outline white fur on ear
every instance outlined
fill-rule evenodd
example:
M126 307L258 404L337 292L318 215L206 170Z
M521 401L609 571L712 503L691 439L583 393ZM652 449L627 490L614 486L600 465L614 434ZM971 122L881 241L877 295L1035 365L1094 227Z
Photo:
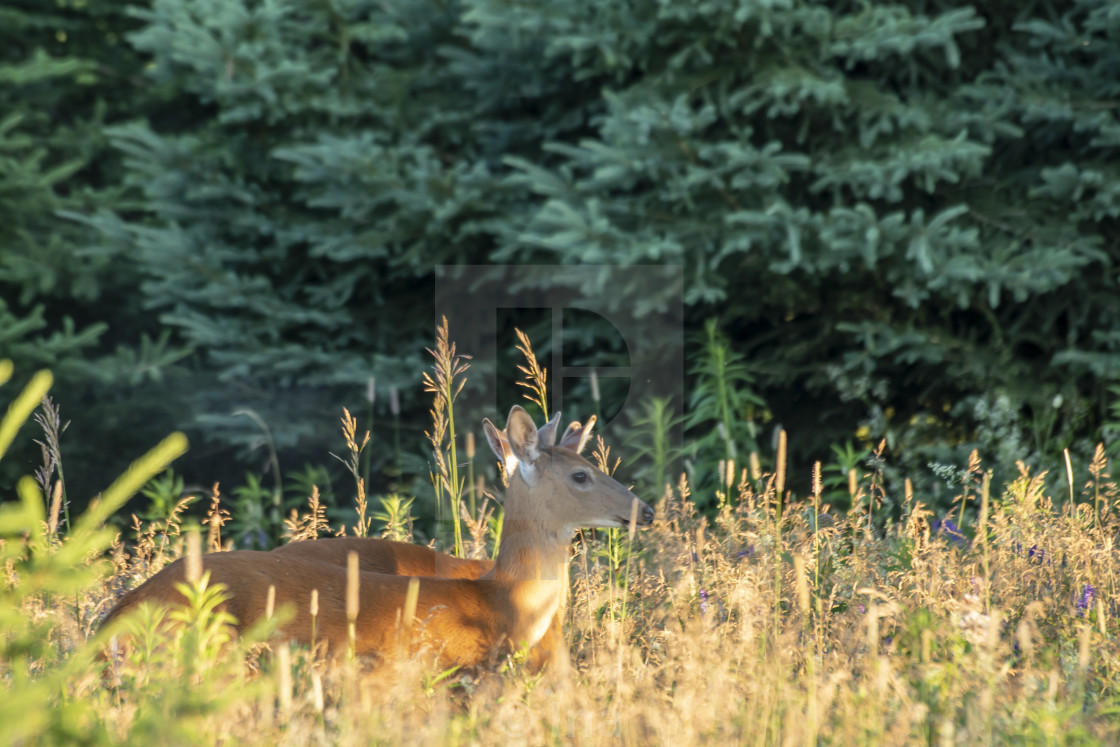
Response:
M488 419L484 419L483 424L485 436L494 454L503 462L505 475L509 477L518 467L518 459L513 453L503 432L499 431Z
M504 458L504 467L507 478L520 466L516 456L510 451L507 452Z

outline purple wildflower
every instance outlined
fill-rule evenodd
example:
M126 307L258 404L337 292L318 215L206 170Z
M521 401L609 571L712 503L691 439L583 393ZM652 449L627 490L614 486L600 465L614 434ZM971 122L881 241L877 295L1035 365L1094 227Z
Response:
M1083 617L1088 610L1092 602L1094 596L1095 590L1092 585L1087 583L1084 586L1080 597L1076 605L1079 617Z
M931 527L935 533L943 533L947 535L950 540L955 543L964 543L966 539L959 527L951 518L946 518L933 522Z
M705 589L700 589L699 592L700 601L700 605L701 615L706 614L708 607L708 593Z

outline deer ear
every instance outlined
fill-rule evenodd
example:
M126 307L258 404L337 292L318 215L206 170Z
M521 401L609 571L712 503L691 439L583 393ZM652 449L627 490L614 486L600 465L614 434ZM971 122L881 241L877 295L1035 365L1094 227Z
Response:
M559 421L561 416L561 412L556 412L552 418L543 426L539 429L538 434L539 443L542 447L555 445L556 439L556 435Z
M496 428L488 419L483 419L483 425L485 434L490 447L495 455L502 462L505 473L506 479L517 469L517 459L511 449L504 433Z
M512 452L517 459L520 471L523 477L532 485L535 481L536 464L541 455L540 440L537 429L532 419L525 410L516 405L510 411L506 429L506 438Z
M483 418L483 424L484 434L491 449L495 455L500 459L504 459L505 452L508 447L504 437L492 423L489 419Z
M591 435L592 431L597 419L596 415L590 415L586 423L582 425L577 421L573 421L567 428L560 439L559 446L579 453L584 449Z

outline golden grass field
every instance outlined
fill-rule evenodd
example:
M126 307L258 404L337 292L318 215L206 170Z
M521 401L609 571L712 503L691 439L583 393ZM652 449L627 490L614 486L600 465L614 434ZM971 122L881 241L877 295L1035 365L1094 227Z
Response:
M189 605L171 612L181 623L170 636L158 636L156 612L130 621L135 644L106 668L96 626L115 598L185 552L188 525L175 510L165 522L139 523L120 535L97 527L149 475L158 473L182 446L168 442L160 453L141 461L63 536L54 510L28 480L0 509L0 555L5 567L0 614L0 738L5 744L558 744L939 745L1120 743L1120 606L1115 545L1120 506L1103 448L1092 463L1070 470L1070 495L1048 495L1043 475L1026 471L1007 486L991 486L976 462L961 487L967 537L936 529L920 495L899 496L901 521L870 527L863 507L882 488L875 474L853 475L849 488L855 511L845 516L822 505L819 474L803 500L786 492L780 457L775 475L726 470L713 518L699 514L684 478L661 496L641 496L657 508L654 526L637 531L584 532L573 545L570 600L563 614L573 665L571 672L534 674L514 659L492 672L440 672L423 656L329 663L261 631L245 640L229 641L211 589L194 588ZM334 533L313 496L306 513L288 522L296 536ZM221 502L213 502L201 535L211 550L223 547ZM480 521L463 541L466 554L485 553L492 540Z

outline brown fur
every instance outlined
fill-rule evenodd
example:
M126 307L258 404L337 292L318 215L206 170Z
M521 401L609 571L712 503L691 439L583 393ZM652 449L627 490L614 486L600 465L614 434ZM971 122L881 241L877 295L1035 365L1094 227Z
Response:
M297 543L270 552L240 551L203 555L203 569L211 573L211 582L224 584L230 597L223 607L235 617L238 631L248 628L264 614L269 586L275 589L276 606L290 605L294 616L282 627L286 636L305 643L324 641L334 653L345 651L349 639L346 612L346 557L353 549L359 556L359 609L356 625L356 653L385 655L405 645L398 623L411 578L421 576L415 616L420 628L409 648L424 644L435 649L441 666L479 666L528 643L533 665L540 666L561 656L560 614L567 591L568 546L573 529L580 526L624 526L636 496L571 450L542 444L534 425L519 406L510 413L510 436L501 435L487 422L487 437L499 458L503 442L516 456L520 466L511 477L499 556L495 562L457 559L421 546L355 538L343 538ZM184 564L178 560L123 597L106 619L106 623L147 600L167 604L182 601L174 583L184 580ZM318 590L319 614L313 621L309 609L312 588ZM649 524L653 512L639 501L639 524Z
M239 551L203 555L204 570L211 571L211 581L226 584L228 594L234 590L229 581L244 577L238 567L253 568L263 562L267 565L273 556L319 562L336 567L346 567L349 552L357 552L360 571L410 577L441 577L455 579L478 579L493 568L493 560L462 559L421 545L373 538L337 537L291 543L269 552ZM138 587L125 593L102 622L102 626L135 609L142 601L170 606L183 603L184 599L174 586L186 581L184 560L180 558ZM563 667L568 663L562 658L563 634L562 616L556 613L545 636L530 649L527 662L532 670L538 671L547 665ZM219 607L240 619L256 620L245 615L259 615L268 599L257 609L253 608L254 595L234 593L233 598ZM220 556L232 556L231 560L220 560ZM278 593L277 601L285 597Z
M360 570L401 576L438 577L457 579L472 579L479 578L493 567L493 560L476 560L459 558L421 545L373 538L336 537L291 543L277 548L271 553L286 557L307 559L345 567L349 552L358 553Z

